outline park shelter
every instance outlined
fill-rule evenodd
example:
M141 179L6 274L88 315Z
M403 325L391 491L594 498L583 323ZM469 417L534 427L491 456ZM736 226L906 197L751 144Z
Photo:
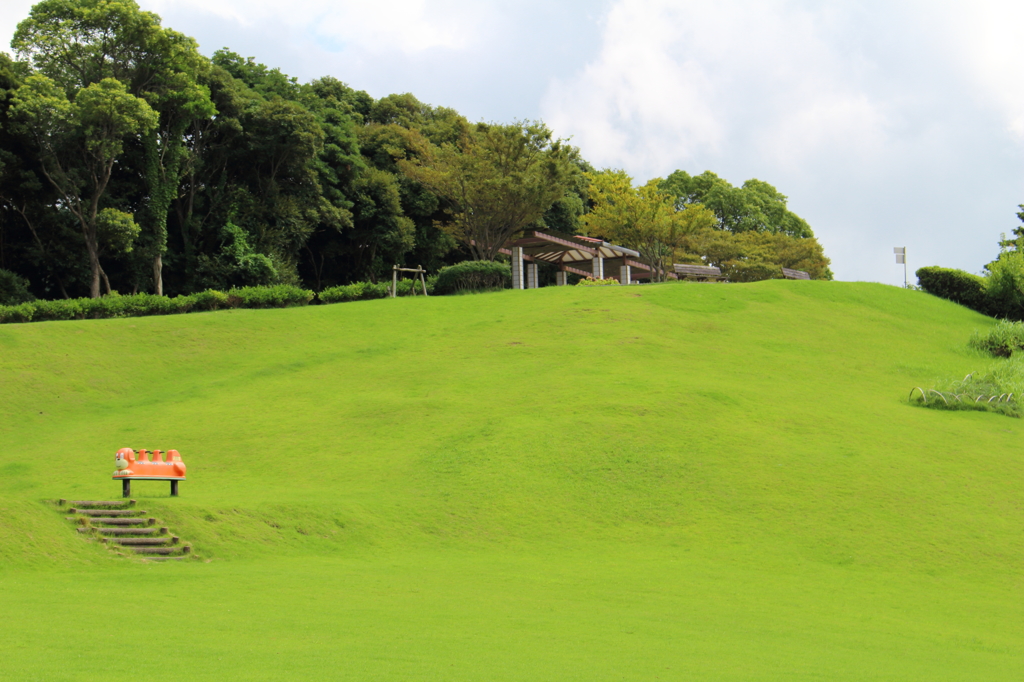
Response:
M535 288L539 286L538 264L545 263L557 267L556 280L557 285L566 285L569 273L596 279L614 278L625 284L651 277L651 270L649 266L639 261L639 252L594 238L579 236L572 236L550 231L533 230L508 245L502 252L511 256L512 266L513 289Z

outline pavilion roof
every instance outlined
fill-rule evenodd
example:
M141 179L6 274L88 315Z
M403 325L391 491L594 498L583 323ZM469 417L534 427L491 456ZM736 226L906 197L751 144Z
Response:
M639 258L639 252L594 238L577 235L573 236L551 231L532 230L525 233L523 237L507 244L507 248L522 247L525 254L531 259L566 266L592 260L597 257L608 259L623 259L624 263L643 270L649 270L648 266L631 259Z

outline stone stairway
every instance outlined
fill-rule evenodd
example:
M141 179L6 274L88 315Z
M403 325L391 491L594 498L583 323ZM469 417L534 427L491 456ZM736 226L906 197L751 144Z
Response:
M129 556L133 555L153 561L182 560L191 555L191 546L181 542L179 537L170 534L167 527L159 525L156 518L147 515L145 510L135 509L136 500L105 501L99 500L69 500L61 499L58 503L61 511L72 514L65 519L76 523L78 533L91 534L120 554Z

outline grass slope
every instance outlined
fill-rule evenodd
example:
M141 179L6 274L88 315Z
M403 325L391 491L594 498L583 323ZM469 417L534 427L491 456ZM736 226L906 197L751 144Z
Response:
M173 317L0 326L0 614L0 678L90 680L131 673L150 679L491 679L857 679L1019 679L1024 672L1021 421L991 414L934 412L907 405L908 389L989 365L965 341L992 320L926 295L879 285L818 282L766 282L757 284L571 288L263 311L238 310ZM211 563L147 565L116 560L72 533L44 499L111 497L112 452L123 445L180 449L190 470L180 499L169 499L164 484L135 485L141 505L163 517ZM128 633L147 633L144 657L113 655ZM92 638L77 635L99 622L111 625Z

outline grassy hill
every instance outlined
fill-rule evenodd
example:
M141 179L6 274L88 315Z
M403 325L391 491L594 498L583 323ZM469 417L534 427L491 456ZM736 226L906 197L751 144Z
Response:
M687 679L1018 680L1024 672L1024 529L1022 421L992 414L935 412L907 404L910 388L991 365L965 342L992 320L924 294L873 284L774 281L752 284L549 289L444 298L388 300L270 311L236 310L171 317L0 326L0 604L1 678L91 681L129 673L148 679L328 679L504 680ZM171 523L209 561L156 566L117 559L76 535L44 499L116 497L112 453L122 446L179 449L190 469L179 499L168 498L165 484L135 484L135 499Z

